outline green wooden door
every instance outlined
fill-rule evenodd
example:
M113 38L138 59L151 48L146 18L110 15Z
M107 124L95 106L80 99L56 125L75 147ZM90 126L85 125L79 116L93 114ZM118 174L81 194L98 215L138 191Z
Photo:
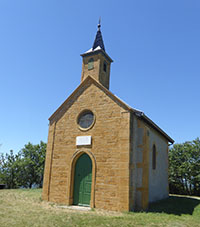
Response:
M75 166L74 185L74 196L73 201L74 205L90 205L91 192L92 174L92 163L90 157L86 154L82 154L77 161Z

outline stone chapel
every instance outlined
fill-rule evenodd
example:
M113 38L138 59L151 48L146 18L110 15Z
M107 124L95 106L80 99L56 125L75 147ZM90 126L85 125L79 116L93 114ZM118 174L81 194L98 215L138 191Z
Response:
M167 134L142 112L130 107L116 96L109 90L110 76L110 66L113 61L106 52L101 32L100 22L93 47L82 55L83 61L82 66L81 83L74 91L54 113L49 119L49 128L42 196L43 200L50 201L61 204L72 205L87 206L109 210L121 211L140 210L146 210L151 202L167 198L169 193L168 184L168 146L174 142Z

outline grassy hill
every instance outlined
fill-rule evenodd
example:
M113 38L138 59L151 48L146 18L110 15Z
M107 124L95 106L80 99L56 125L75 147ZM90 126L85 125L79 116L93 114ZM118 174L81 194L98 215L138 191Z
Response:
M93 227L100 226L106 227L107 226L117 226L121 227L132 226L165 226L176 227L189 226L191 227L200 226L200 200L197 198L173 196L166 200L151 205L148 213L144 212L111 212L99 210L80 211L62 208L56 204L46 202L41 200L41 189L34 189L28 190L21 189L17 190L0 190L0 226L3 227L40 227L51 227L56 226L60 227L69 226Z

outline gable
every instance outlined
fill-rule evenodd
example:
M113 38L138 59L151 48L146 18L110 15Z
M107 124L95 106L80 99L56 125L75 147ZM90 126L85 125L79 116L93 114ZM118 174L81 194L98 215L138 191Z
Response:
M127 111L131 111L131 108L115 96L108 90L99 83L94 79L92 77L88 76L74 91L61 105L51 116L49 119L51 125L54 121L56 121L63 116L63 115L86 90L92 85L99 89L108 97L114 102L122 108Z
M152 127L163 136L170 142L173 144L174 140L170 137L158 126L141 111L132 108L125 103L117 97L92 77L88 76L74 91L64 102L51 116L49 119L50 123L51 124L61 118L63 115L73 104L83 93L88 88L92 85L93 85L98 89L99 89L108 97L114 102L122 108L127 111L131 112Z

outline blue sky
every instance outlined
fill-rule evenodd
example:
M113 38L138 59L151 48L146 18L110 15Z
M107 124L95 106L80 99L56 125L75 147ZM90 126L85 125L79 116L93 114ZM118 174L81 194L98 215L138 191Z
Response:
M1 107L0 116L0 152L8 152L12 148L16 153L29 141L35 144L42 140L46 143L48 134L48 118L73 91L80 84L82 60L80 54L91 48L96 34L99 15L102 19L102 33L106 51L114 61L111 68L111 79L110 90L128 104L134 108L140 109L174 139L178 143L194 139L200 135L200 107L199 103L200 95L200 0L194 0L126 0L122 1L110 0L95 1L89 0L82 1L52 0L0 0L0 103Z

